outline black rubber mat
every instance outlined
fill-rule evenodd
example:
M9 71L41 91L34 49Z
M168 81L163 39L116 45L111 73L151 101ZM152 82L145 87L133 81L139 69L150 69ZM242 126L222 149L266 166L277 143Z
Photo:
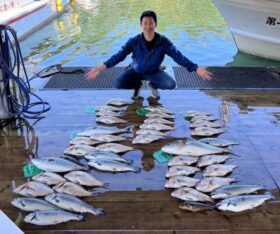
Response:
M49 89L47 90L56 89L114 89L113 80L118 76L124 71L124 67L115 67L108 69L102 73L95 79L90 81L85 79L85 75L88 71L88 67L63 67L63 72L69 72L73 71L77 69L81 69L85 72L84 73L76 74L70 74L58 73L53 75L45 85L42 89Z
M280 79L273 76L266 68L262 67L211 67L207 68L213 73L213 80L205 82L194 72L190 73L183 67L173 67L178 89L235 89L280 89Z

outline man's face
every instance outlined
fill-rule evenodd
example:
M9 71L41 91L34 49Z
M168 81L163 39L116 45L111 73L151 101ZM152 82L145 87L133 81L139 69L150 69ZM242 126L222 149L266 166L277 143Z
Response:
M144 17L142 20L142 21L140 25L144 33L145 33L149 34L154 33L155 29L157 25L154 20L153 17Z

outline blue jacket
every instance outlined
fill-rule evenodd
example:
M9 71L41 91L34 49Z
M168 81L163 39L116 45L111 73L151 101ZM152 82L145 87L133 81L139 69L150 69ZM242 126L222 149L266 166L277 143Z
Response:
M132 53L132 60L133 60L131 65L137 73L143 74L147 75L155 73L160 70L160 66L164 58L165 54L171 57L177 63L182 66L186 68L189 72L196 71L198 65L194 63L187 58L173 45L171 41L164 36L157 34L157 40L154 47L151 51L148 51L145 41L144 35L141 33L134 37L129 39L123 47L114 55L108 60L104 63L108 69L114 66L125 59L128 54Z

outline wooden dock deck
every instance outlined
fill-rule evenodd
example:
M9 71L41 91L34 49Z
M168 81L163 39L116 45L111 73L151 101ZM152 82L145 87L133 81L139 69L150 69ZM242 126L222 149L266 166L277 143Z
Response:
M162 91L160 103L167 109L176 114L176 130L170 133L170 138L158 141L147 145L135 146L135 151L128 153L126 157L135 161L134 165L142 168L142 172L138 174L130 173L117 174L94 172L96 177L110 184L110 189L103 190L100 198L96 200L89 198L85 200L97 207L104 208L106 214L100 217L87 215L85 222L70 222L58 225L42 227L24 223L23 218L27 214L15 208L9 203L17 196L12 193L11 184L12 179L19 185L26 181L23 176L22 169L28 158L31 148L34 154L40 157L53 156L60 156L69 143L69 137L73 131L85 129L96 125L95 116L85 113L86 107L104 105L110 98L122 98L130 101L131 91L115 90L103 90L81 91L38 91L39 96L51 104L52 108L43 118L28 129L25 124L16 130L9 126L5 127L0 133L0 208L26 233L148 233L259 233L280 233L280 206L279 197L280 175L280 149L279 145L280 133L280 93L276 91L208 91L184 90ZM215 210L197 213L185 212L178 208L180 202L170 196L171 190L164 189L166 165L155 162L152 156L153 152L160 149L165 144L178 138L190 137L189 122L180 114L188 110L202 110L224 119L227 123L227 132L219 136L223 138L237 140L241 144L233 147L233 151L240 156L229 160L238 167L230 176L238 179L240 184L252 184L263 185L275 195L277 199L255 209L240 213L222 212ZM143 122L143 118L136 115L135 110L143 105L148 105L146 98L143 102L136 102L130 105L125 118L136 127ZM38 139L38 145L30 145L31 139ZM149 91L143 90L143 97L149 96ZM130 141L125 143L127 145L131 145ZM31 126L34 121L28 122Z

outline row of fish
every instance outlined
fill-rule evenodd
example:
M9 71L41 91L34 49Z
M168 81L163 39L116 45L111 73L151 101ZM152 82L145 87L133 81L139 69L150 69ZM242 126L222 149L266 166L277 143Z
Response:
M143 124L140 125L138 131L136 131L136 135L132 141L133 144L148 144L155 141L166 137L167 135L166 131L170 131L174 130L174 124L175 126L174 120L175 118L173 113L166 109L160 106L149 106L144 108L149 112L144 116L146 117Z
M203 138L197 141L179 141L170 143L162 147L161 151L175 155L168 163L169 168L166 174L167 179L165 187L175 189L170 195L185 202L179 205L180 209L196 212L194 211L198 211L216 208L220 210L238 212L254 208L273 198L274 197L269 193L253 195L250 194L265 190L263 187L254 185L235 185L230 183L238 182L233 178L225 178L224 176L232 172L238 166L226 164L221 164L233 156L228 154L230 151L226 147L238 144L238 142L217 138ZM217 134L216 128L224 127L221 121L204 112L194 111L190 111L185 115L191 122L191 129L194 127L199 134L195 134L192 129L190 134L204 137ZM202 172L202 179L190 177L197 172ZM220 200L216 204L214 200ZM203 128L212 128L207 130Z

